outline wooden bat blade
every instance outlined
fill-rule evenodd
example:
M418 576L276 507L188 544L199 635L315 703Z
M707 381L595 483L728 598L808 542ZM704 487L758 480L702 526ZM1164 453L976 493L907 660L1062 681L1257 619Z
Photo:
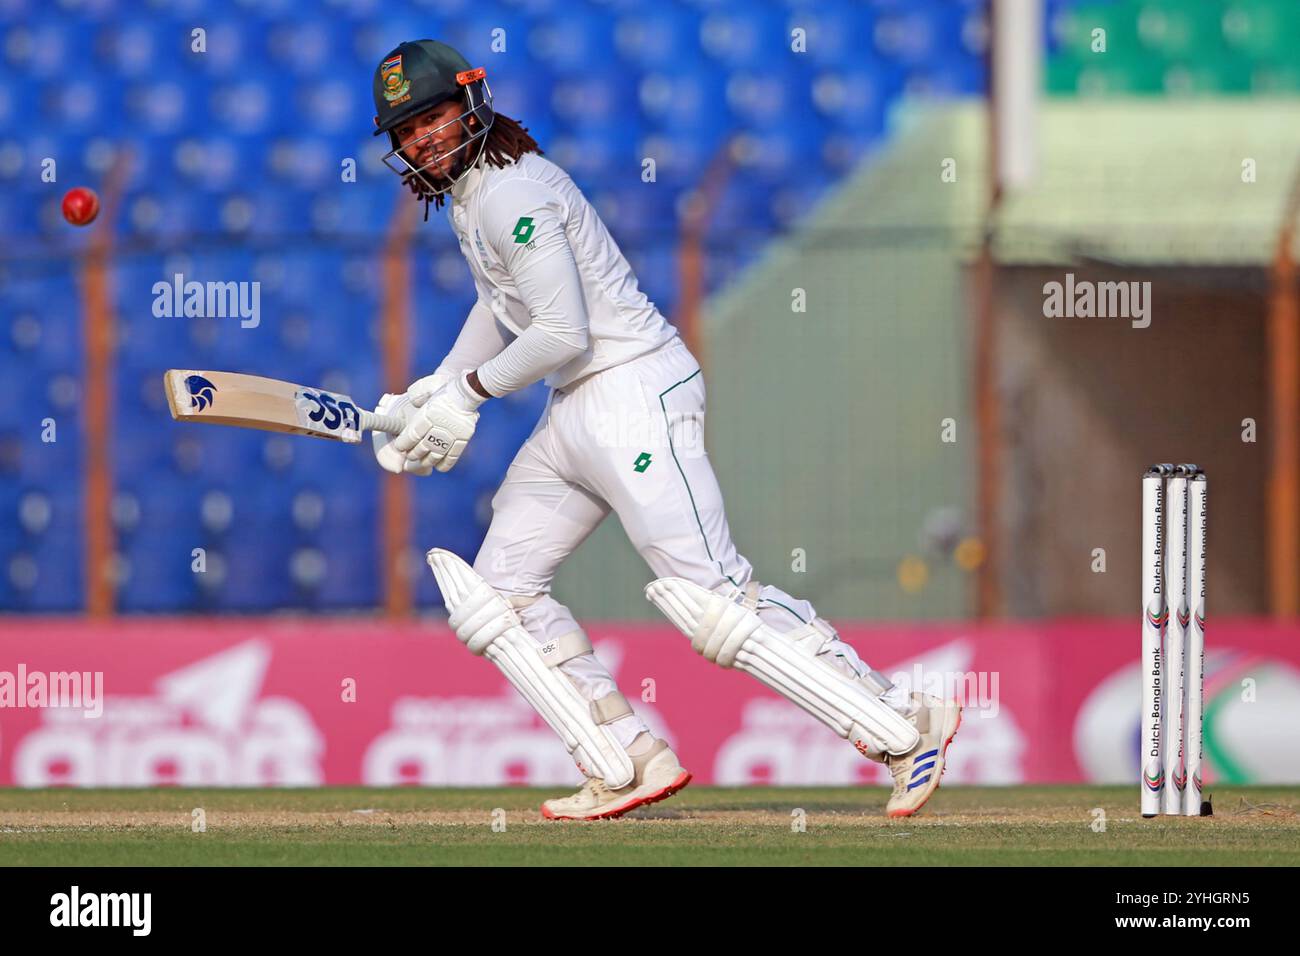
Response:
M348 396L259 376L223 371L172 369L164 373L164 386L172 417L178 421L201 422L312 436L349 443L361 442L363 427L375 427L365 419L372 416L357 407Z

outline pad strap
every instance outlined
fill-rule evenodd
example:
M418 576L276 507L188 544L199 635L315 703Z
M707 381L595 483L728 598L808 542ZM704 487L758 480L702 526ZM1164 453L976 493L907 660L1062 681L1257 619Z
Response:
M615 690L606 696L591 702L591 715L597 724L603 725L632 714L633 710L623 694Z
M576 630L540 645L539 651L545 663L550 667L557 667L566 662L580 656L593 653L593 647L587 635L580 630Z

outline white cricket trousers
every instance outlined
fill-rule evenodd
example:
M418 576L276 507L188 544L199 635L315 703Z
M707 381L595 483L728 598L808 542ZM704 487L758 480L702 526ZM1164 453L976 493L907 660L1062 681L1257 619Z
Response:
M655 578L675 575L724 594L751 581L752 567L735 549L727 523L721 491L702 443L706 393L699 364L677 336L656 351L595 374L563 391L554 389L537 426L516 455L493 501L493 518L474 569L497 590L511 597L539 597L519 612L524 627L540 644L580 629L569 609L549 595L557 568L613 510ZM779 633L789 631L816 616L812 605L771 586L763 586L756 613ZM560 666L589 701L615 691L615 680L592 653L571 660ZM624 748L647 726L637 715L629 715L612 722L611 729ZM864 675L867 669L850 647L837 640L833 661L845 671Z

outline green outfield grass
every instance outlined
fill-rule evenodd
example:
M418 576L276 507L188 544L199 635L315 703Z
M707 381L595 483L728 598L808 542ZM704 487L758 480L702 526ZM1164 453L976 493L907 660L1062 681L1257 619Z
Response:
M816 865L1273 865L1300 866L1300 788L1226 787L1213 790L1214 817L1140 819L1136 787L1029 787L983 788L953 786L940 790L920 817L890 821L881 816L887 791L877 788L688 788L674 798L615 821L560 823L541 820L537 804L555 790L515 789L101 790L0 790L0 865ZM202 808L207 831L193 832L194 809ZM1105 832L1094 831L1098 808L1104 812Z

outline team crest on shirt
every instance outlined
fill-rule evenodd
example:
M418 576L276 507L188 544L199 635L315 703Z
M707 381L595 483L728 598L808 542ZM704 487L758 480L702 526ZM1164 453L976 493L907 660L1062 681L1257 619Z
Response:
M411 82L404 76L401 53L383 62L381 66L381 78L384 96L392 108L411 98L408 94Z

